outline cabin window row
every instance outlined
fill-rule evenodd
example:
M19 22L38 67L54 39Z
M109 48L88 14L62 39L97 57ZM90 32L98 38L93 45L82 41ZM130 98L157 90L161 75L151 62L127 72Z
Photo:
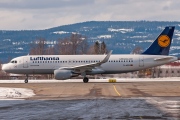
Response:
M33 61L33 63L69 63L67 62L72 63L91 63L102 62L98 60L94 61ZM122 60L124 61L120 60L110 60L107 62L133 62L133 60Z
M165 71L165 73L175 73L173 70L171 71ZM177 73L180 73L180 71L177 71ZM159 72L162 73L162 71Z
M107 62L133 62L133 60L110 60Z
M90 63L101 62L99 61L33 61L33 63L69 63L67 62L72 63Z

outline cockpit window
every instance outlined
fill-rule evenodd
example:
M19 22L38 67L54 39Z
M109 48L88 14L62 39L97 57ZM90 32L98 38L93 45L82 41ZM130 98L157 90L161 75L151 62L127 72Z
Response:
M17 61L15 60L11 61L9 62L11 63L17 63Z

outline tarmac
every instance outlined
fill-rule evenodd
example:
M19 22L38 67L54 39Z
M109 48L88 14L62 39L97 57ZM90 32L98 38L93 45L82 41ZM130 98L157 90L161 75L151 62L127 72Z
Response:
M115 83L110 83L105 80L93 80L88 83L83 83L82 80L59 81L51 80L47 81L40 80L38 81L34 80L30 80L28 84L23 83L23 80L15 80L11 82L5 81L0 81L0 87L13 88L25 88L33 90L35 95L31 97L25 98L22 100L17 98L13 98L13 100L0 100L0 118L5 119L134 119L161 119L180 120L180 79L169 79L165 79L129 79L125 81L118 79Z

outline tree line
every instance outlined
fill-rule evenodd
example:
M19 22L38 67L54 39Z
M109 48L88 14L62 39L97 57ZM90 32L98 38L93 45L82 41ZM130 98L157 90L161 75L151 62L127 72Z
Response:
M69 55L86 54L104 54L108 52L107 46L106 45L104 41L101 43L97 41L92 45L89 44L87 40L87 37L79 34L72 34L68 37L59 39L56 41L56 44L50 45L48 47L47 40L43 38L40 38L36 40L31 44L30 45L30 55Z

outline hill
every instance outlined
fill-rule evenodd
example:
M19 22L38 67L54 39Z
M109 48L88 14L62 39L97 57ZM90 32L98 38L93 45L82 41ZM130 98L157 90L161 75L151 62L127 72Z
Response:
M63 38L69 36L71 35L69 34L76 33L81 34L87 37L89 44L93 44L96 41L104 41L107 45L108 49L112 49L113 50L113 54L121 54L130 53L134 48L138 46L142 48L142 49L146 49L151 43L160 33L164 28L166 26L176 26L175 31L173 39L173 41L170 53L172 55L180 56L180 22L175 22L153 21L90 21L88 22L78 23L74 24L61 26L43 30L28 30L14 31L0 30L0 60L8 62L7 61L12 58L23 55L27 55L29 53L30 45L32 42L39 38L45 38L48 42L47 44L50 46L54 45L59 38Z

